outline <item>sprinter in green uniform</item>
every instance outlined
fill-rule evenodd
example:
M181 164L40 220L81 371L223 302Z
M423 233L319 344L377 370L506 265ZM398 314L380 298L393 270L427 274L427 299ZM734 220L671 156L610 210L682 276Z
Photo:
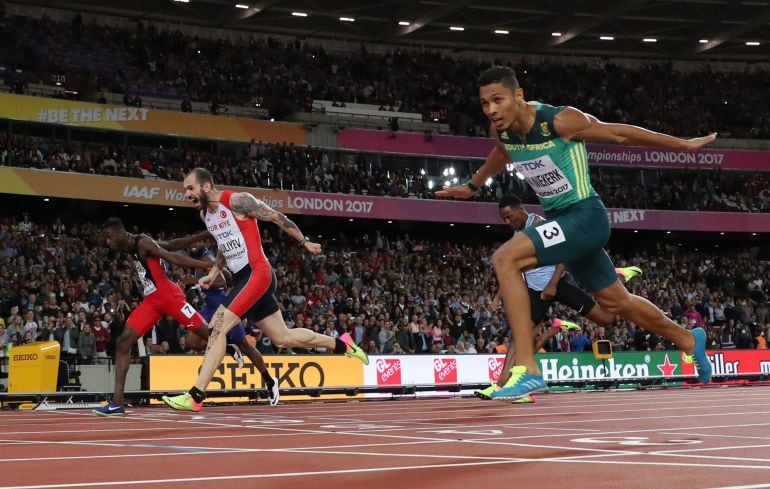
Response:
M517 373L493 398L516 399L548 388L534 357L529 298L521 273L533 267L564 263L572 274L597 300L603 309L623 317L646 329L670 340L685 352L687 361L694 361L700 382L710 382L711 366L705 352L706 335L703 329L685 330L664 315L661 310L644 298L630 294L616 275L613 264L603 248L610 235L610 225L604 205L590 184L585 141L605 141L629 145L663 147L694 151L713 141L717 134L691 139L682 139L629 125L605 123L573 107L556 107L536 102L527 102L512 69L498 66L484 71L478 79L482 109L491 122L491 133L498 141L482 166L465 185L446 187L435 193L440 197L469 198L490 177L496 174L511 162L537 195L546 212L546 221L518 233L495 252L492 259L508 321L512 328L516 347Z

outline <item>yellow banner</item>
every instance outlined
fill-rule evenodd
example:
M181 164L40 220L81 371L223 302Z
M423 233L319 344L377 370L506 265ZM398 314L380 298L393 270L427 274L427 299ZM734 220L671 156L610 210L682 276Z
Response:
M283 356L264 356L269 374L279 379L279 388L360 386L364 384L364 374L363 365L356 360L342 356L310 355L287 355ZM151 355L149 367L150 377L150 390L188 390L195 382L204 356L170 355ZM208 387L209 390L222 389L263 389L262 376L247 359L243 368L239 369L233 359L226 356ZM213 402L225 402L244 401L248 398L223 398L218 397L208 399ZM309 396L281 396L286 400L305 400L316 399ZM320 396L325 399L351 398L342 394Z
M67 125L89 128L109 129L122 131L234 141L249 141L253 139L276 143L285 142L300 145L308 145L307 129L303 125L297 124L198 114L152 109L101 104L0 93L0 118Z
M0 192L3 193L79 199L126 203L136 203L169 206L192 206L185 197L181 182L105 176L66 172L7 167L0 167ZM243 187L226 187L239 191L250 192L270 205L284 212L297 212L297 210L286 209L287 192Z

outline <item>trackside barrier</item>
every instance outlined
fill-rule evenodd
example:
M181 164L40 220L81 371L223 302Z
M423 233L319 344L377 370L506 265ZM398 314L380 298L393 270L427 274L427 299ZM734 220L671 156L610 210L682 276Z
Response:
M500 378L504 359L502 355L425 355L371 356L369 366L364 366L356 360L333 355L292 355L266 356L265 361L271 374L279 379L282 400L359 399L406 396L463 396ZM552 391L619 389L697 385L692 364L683 363L681 353L676 351L650 352L616 352L612 360L596 360L591 353L568 354L550 353L536 356ZM126 398L135 403L157 402L162 395L175 394L188 389L195 381L202 358L197 356L158 355L149 358L149 389L126 392ZM770 350L726 350L707 353L714 369L714 385L765 383L770 380ZM247 402L266 398L261 376L250 363L241 369L228 357L218 369L208 389L208 397L210 402ZM25 402L37 403L62 401L70 403L103 401L109 397L109 392L39 392L16 394L0 394L0 403Z

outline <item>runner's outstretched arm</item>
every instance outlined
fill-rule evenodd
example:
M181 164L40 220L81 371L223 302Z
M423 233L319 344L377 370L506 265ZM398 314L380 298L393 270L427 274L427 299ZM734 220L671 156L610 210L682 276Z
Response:
M302 232L297 225L281 212L276 211L266 204L252 195L246 192L232 194L230 201L232 211L260 220L272 222L279 226L282 230L303 244L308 251L314 254L320 253L321 249L321 245L310 241Z
M203 241L211 236L208 230L204 230L192 235L191 235L166 241L159 241L158 245L169 251L177 251L182 250L200 241Z
M146 239L141 239L138 246L151 255L157 256L169 262L182 267L199 269L208 272L211 267L211 263L204 262L179 253L172 253L161 247L153 240L144 238Z
M697 150L716 139L716 133L712 133L707 136L688 139L684 139L652 131L633 125L613 123L605 123L593 116L572 107L567 107L554 117L554 126L558 135L565 139L614 142L618 144L644 146L663 147L688 151Z

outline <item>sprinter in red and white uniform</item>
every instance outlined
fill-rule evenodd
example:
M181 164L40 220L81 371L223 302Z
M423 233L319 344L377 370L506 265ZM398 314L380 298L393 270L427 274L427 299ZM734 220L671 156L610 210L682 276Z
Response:
M208 275L198 280L201 287L208 288L225 264L233 274L233 286L227 298L215 313L210 325L211 331L206 354L196 382L189 392L173 397L163 396L164 402L174 409L200 411L207 387L224 356L226 345L225 335L244 317L252 319L277 347L324 348L335 353L357 358L368 365L368 358L347 333L337 339L302 328L287 329L275 297L276 283L275 273L264 255L257 220L273 222L313 254L321 253L321 245L310 241L290 219L247 192L220 191L215 188L211 172L202 168L196 168L187 175L183 183L186 196L200 212L208 230L215 239L218 247L217 262Z

